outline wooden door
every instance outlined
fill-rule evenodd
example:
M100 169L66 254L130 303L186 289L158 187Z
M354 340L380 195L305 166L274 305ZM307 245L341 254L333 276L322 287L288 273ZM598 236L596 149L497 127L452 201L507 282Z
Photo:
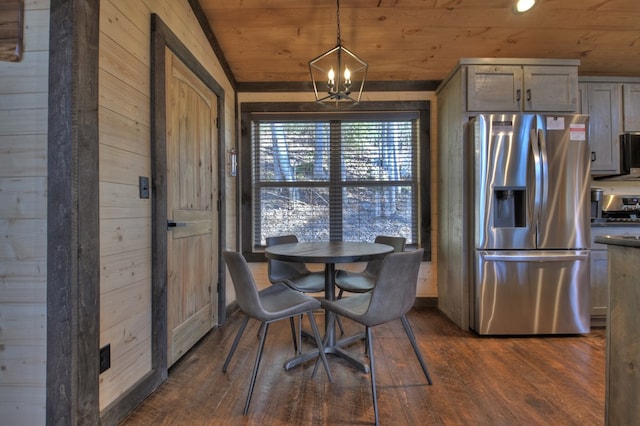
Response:
M168 219L167 248L167 331L167 359L169 367L175 362L205 334L215 325L217 260L218 256L217 219L215 205L218 187L213 167L217 153L217 133L216 128L217 96L171 52L167 48L166 57L166 95L167 115L166 119L167 161L167 215Z

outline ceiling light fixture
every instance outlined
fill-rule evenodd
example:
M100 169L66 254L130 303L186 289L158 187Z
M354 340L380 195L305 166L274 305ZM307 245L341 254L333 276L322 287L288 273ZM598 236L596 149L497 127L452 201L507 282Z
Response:
M535 5L536 1L537 0L517 0L517 1L514 8L514 12L517 13L523 13L528 11Z
M316 102L329 106L333 106L337 109L342 109L356 105L360 102L368 67L367 63L342 45L340 29L340 7L339 0L337 0L337 45L309 62L309 68L316 98Z

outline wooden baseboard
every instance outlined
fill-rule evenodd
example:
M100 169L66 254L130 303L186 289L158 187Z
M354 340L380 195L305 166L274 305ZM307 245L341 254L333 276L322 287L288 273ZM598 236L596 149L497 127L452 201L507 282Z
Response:
M227 319L235 312L239 309L238 305L236 301L232 302L226 306L225 315L225 319ZM226 321L227 320L220 322L219 326L220 325L223 325Z
M436 297L417 297L413 305L414 309L435 308L438 306L438 298Z
M590 323L591 328L606 328L606 317L604 316L591 316Z

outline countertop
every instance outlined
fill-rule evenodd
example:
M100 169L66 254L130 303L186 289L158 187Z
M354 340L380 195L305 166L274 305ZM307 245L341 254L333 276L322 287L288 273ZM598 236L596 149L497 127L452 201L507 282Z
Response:
M638 235L629 235L619 236L613 235L597 236L594 241L597 243L629 247L640 248L640 231Z
M618 222L593 221L592 220L591 225L592 228L598 228L605 227L609 228L624 227L638 227L640 231L640 221Z

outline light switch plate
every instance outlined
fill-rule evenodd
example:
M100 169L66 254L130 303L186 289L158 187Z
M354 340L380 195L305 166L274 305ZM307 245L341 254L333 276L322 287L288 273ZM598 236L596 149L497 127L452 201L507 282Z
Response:
M150 195L149 182L149 178L144 176L140 176L139 179L139 197L144 199L148 199Z

